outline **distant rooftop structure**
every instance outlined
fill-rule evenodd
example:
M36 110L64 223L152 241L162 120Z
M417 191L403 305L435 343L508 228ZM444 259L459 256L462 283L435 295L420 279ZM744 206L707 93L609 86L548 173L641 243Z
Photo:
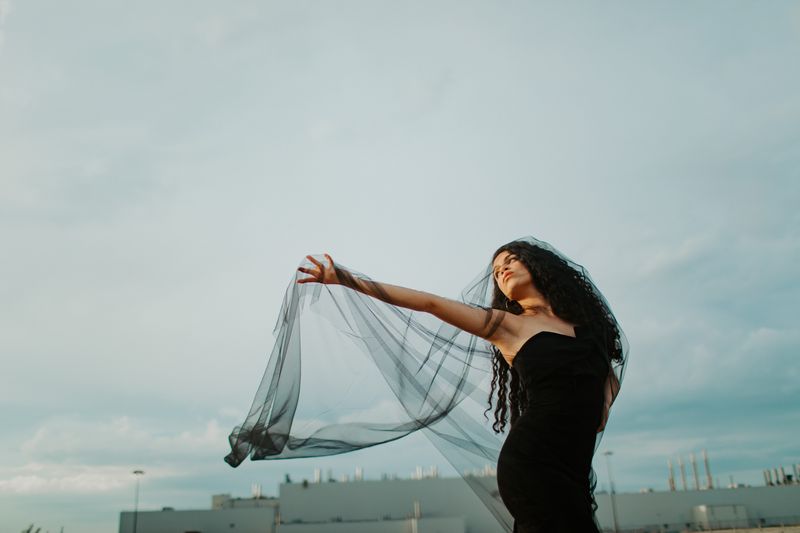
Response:
M252 497L235 498L228 494L213 495L210 509L181 511L165 508L160 511L139 511L136 533L397 533L436 531L443 533L491 533L500 530L496 520L462 478L440 478L435 468L415 470L410 479L389 478L363 479L363 470L345 483L333 481L331 473L323 483L321 472L310 481L281 483L278 497L264 497L258 485L252 486ZM788 473L783 482L762 487L708 488L659 491L647 489L639 493L622 493L596 492L598 521L606 531L613 531L612 509L616 510L619 531L657 531L661 533L676 533L685 531L800 524L800 487ZM491 469L476 472L475 482L484 485L489 494L497 495L496 480ZM119 533L132 533L133 512L121 512Z

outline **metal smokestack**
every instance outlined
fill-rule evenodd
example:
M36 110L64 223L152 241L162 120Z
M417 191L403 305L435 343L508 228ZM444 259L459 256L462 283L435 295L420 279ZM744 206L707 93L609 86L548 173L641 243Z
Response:
M419 501L414 500L413 507L414 511L411 520L411 533L418 533L418 521L421 517Z
M694 453L690 453L690 460L692 468L695 490L700 490L698 474L697 467L696 459Z
M669 458L668 461L668 468L669 472L668 483L669 489L670 491L674 491L676 490L674 472L672 462Z
M678 464L681 476L682 486L682 488L685 492L687 489L686 474L685 470L685 466L684 464L681 456L679 456L678 459Z
M709 463L707 452L704 448L702 452L703 454L703 458L707 481L707 489L714 489Z

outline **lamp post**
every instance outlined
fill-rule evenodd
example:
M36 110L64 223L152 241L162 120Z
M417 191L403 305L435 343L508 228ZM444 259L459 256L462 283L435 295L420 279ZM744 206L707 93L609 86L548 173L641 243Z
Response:
M619 531L615 498L615 491L613 479L611 469L610 456L614 453L610 450L603 453L606 458L609 479L610 489L610 495L612 510L613 525L614 529L613 528L614 533L618 533Z
M139 494L139 485L140 477L144 474L144 470L134 470L133 473L136 477L135 500L135 504L133 522L133 533L137 533L138 506Z

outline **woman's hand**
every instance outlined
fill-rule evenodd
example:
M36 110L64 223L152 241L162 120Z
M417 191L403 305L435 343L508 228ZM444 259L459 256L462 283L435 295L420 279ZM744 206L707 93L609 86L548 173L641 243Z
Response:
M313 268L298 267L298 271L310 275L307 278L297 279L297 283L303 283L314 282L326 284L340 284L333 261L330 255L324 254L329 264L327 266L323 264L310 255L305 257L316 266Z

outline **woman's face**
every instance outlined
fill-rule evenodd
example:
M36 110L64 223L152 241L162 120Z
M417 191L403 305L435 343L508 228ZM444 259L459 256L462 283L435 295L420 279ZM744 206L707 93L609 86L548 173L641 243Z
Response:
M495 282L506 297L512 300L517 300L519 295L524 289L532 284L532 279L530 273L521 261L512 253L507 251L503 251L495 257L492 267L493 277Z

